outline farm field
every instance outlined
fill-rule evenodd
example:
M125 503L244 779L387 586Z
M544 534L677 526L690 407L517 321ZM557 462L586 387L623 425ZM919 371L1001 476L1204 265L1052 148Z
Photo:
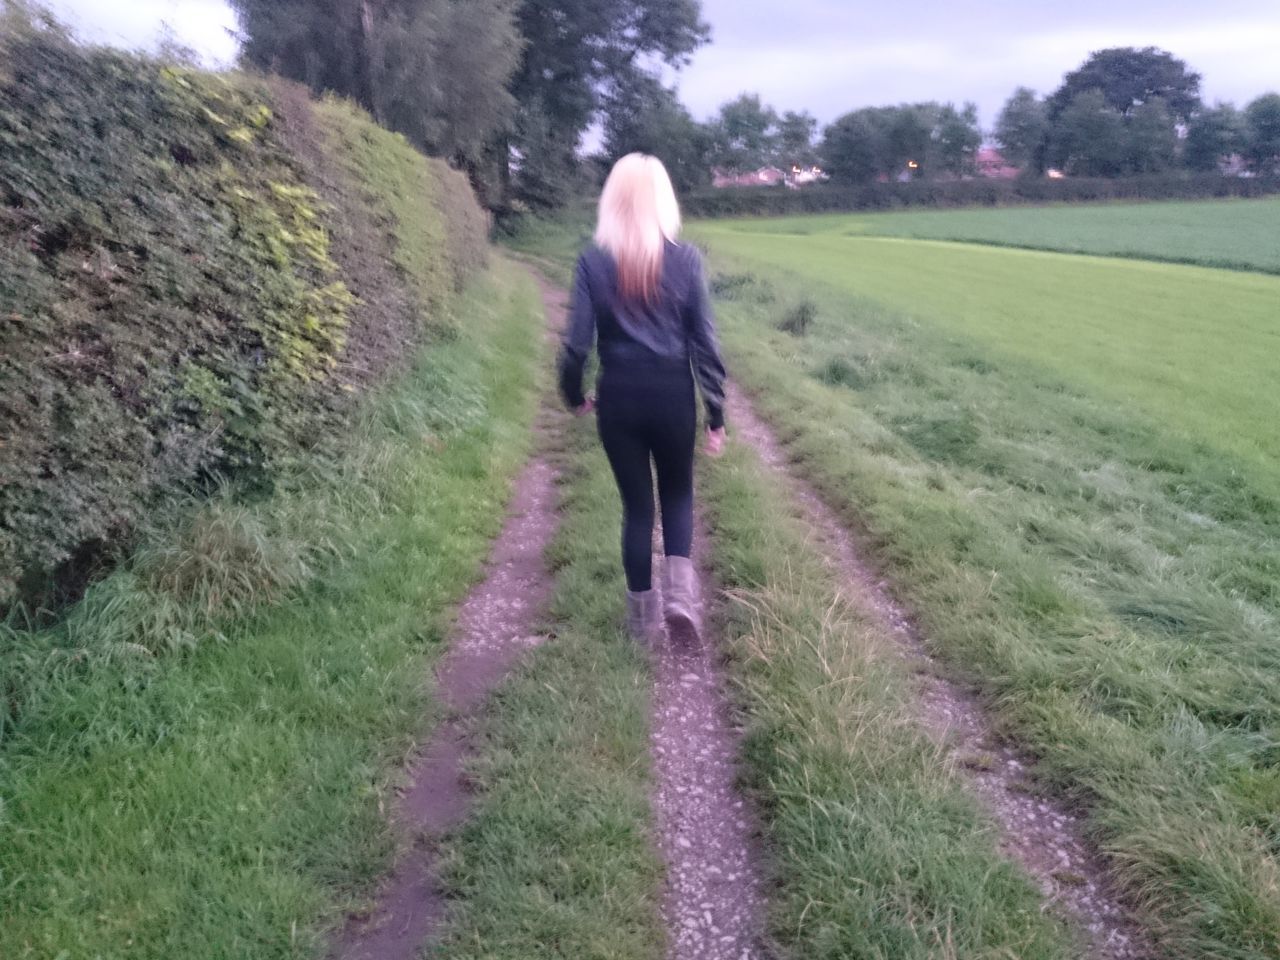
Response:
M1177 262L1280 274L1280 198L1265 199L969 209L754 219L721 222L716 228L751 233L899 237L956 241Z
M1061 377L1095 394L1132 407L1163 423L1167 429L1240 461L1260 482L1276 491L1280 434L1274 422L1280 371L1280 277L1115 258L1088 257L969 244L822 234L790 237L744 233L731 228L704 225L698 232L718 252L755 265L767 264L828 284L852 297L858 316L886 307L947 337L966 338L986 363L994 354L1042 365L1044 378Z
M1280 853L1280 645L1280 440L1272 422L1280 399L1280 277L1179 265L835 232L826 217L810 233L801 221L699 223L692 234L709 249L730 368L787 442L787 453L850 523L862 530L899 596L916 612L931 648L954 674L981 690L1004 732L1039 758L1037 776L1090 810L1090 829L1153 929L1163 957L1280 957L1277 857ZM1053 210L1070 221L1090 211Z

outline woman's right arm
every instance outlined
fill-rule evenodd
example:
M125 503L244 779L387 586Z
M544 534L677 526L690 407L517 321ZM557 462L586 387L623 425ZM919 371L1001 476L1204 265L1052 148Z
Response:
M580 257L577 266L566 328L564 332L558 363L560 392L566 404L573 410L580 410L586 402L582 388L583 371L595 339L595 312L591 300L585 257Z

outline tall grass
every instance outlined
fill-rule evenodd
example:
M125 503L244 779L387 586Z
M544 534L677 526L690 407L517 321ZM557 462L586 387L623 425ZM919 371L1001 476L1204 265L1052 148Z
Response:
M283 483L271 496L246 505L226 496L153 531L133 562L96 586L66 625L42 632L11 627L4 648L9 715L0 749L0 957L293 958L321 953L325 928L361 902L390 860L394 840L384 815L402 758L434 713L426 678L448 630L452 606L473 579L501 520L509 483L527 451L534 368L544 360L541 312L527 280L505 266L457 304L468 319L464 334L425 350L402 381L376 398L342 445L346 455Z
M911 680L892 639L840 597L840 584L816 554L806 530L779 507L789 495L776 478L763 473L753 452L735 447L725 461L702 472L712 523L711 553L721 580L731 589L724 622L741 717L747 728L745 758L751 791L765 815L765 836L775 893L770 928L783 956L812 958L1069 957L1077 952L1071 934L1044 912L1035 885L996 851L997 831L968 794L944 753L929 741L920 725Z

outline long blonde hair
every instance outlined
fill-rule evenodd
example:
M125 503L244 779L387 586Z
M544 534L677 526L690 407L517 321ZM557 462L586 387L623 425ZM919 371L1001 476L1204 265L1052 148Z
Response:
M671 180L662 162L655 157L633 152L617 161L607 179L600 197L595 242L613 257L618 269L620 289L623 297L653 301L661 275L666 242L675 242L680 230L681 216Z

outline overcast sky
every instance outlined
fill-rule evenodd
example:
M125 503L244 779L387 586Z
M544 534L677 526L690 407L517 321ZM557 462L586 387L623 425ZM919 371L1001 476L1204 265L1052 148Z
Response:
M1093 50L1116 45L1155 45L1169 50L1202 74L1204 99L1245 102L1265 90L1280 90L1280 4L1273 0L1070 0L989 0L963 4L948 0L900 0L896 1L820 0L786 3L762 0L703 0L704 14L713 29L713 43L699 52L679 80L681 95L696 116L705 118L722 102L744 91L758 92L778 109L807 109L825 123L855 107L919 100L976 101L984 127L990 128L1003 101L1019 83L1048 93ZM83 36L133 46L149 46L167 21L181 40L217 63L235 58L234 17L223 0L53 0L52 5L80 27Z

